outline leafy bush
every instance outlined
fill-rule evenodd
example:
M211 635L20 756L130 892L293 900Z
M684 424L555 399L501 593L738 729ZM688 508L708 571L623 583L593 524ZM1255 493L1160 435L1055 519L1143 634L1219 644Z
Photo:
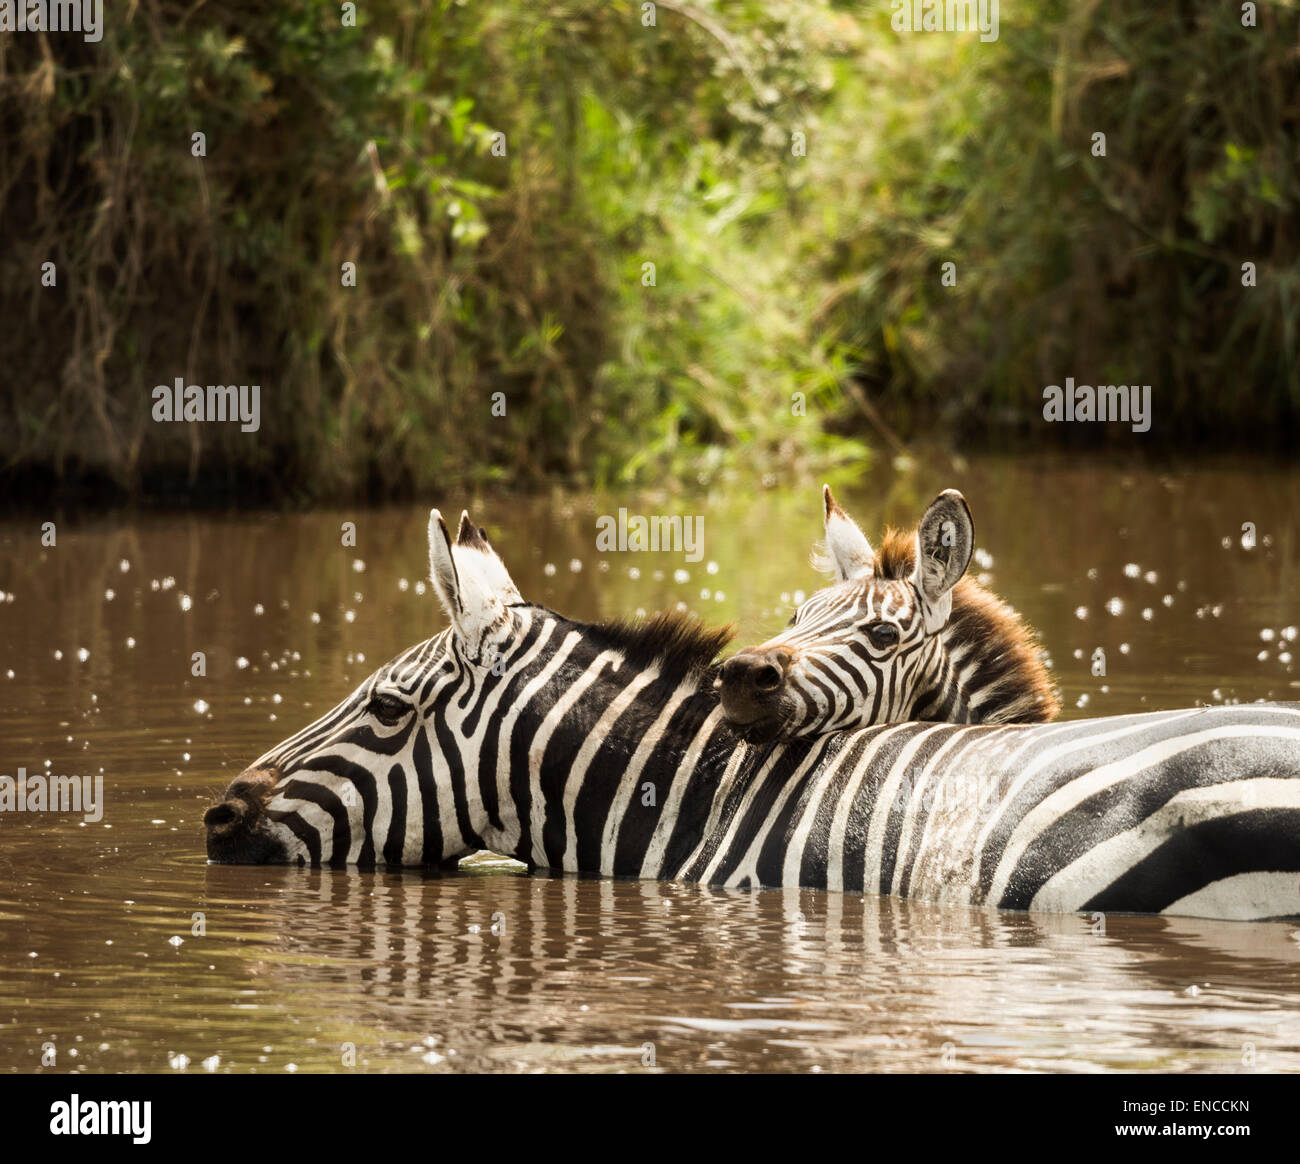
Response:
M509 484L779 478L928 431L935 417L966 433L1038 416L1042 386L1065 378L1154 384L1157 436L1293 431L1300 401L1296 327L1297 23L1294 0L1260 3L1258 29L1242 28L1238 5L1121 5L1034 0L1003 8L1000 40L892 32L888 7L776 0L657 3L653 26L639 1L365 0L353 29L333 1L139 2L107 12L102 43L67 34L0 37L0 312L0 478L41 495L56 481L89 483L99 496L269 496L298 501L436 493L451 479ZM260 383L263 427L157 424L149 416L153 386L185 383ZM1245 261L1257 264L1258 287L1240 286ZM941 263L956 263L957 286L940 285ZM206 134L207 157L191 156L193 133ZM57 264L57 286L40 285L45 262ZM1092 156L1094 132L1106 133L1106 157Z

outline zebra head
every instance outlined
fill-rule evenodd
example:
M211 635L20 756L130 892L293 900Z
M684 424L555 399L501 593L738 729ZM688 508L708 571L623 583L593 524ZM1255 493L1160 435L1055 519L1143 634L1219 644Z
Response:
M724 664L719 678L724 715L750 741L813 736L844 729L917 719L951 722L1031 722L1050 719L1060 707L1032 632L1017 614L965 574L974 550L974 524L962 494L947 489L932 502L912 536L887 530L878 553L825 486L823 492L825 540L819 563L834 572L835 584L814 594L799 608L786 631L762 645L741 650Z
M450 628L406 651L373 673L339 704L308 727L269 750L229 785L222 800L204 813L209 860L228 863L341 863L438 864L479 848L490 823L482 798L466 794L465 720L482 712L480 694L501 675L500 659L521 598L504 564L465 512L454 544L438 509L431 512L428 533L432 582L451 621Z

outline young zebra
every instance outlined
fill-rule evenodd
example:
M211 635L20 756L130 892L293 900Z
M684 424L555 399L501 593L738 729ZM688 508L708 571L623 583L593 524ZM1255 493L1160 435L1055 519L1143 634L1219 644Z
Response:
M721 669L721 697L728 720L752 742L819 735L836 730L909 720L961 723L1025 723L1049 721L1059 711L1059 700L1042 659L1034 631L1011 609L965 573L973 552L974 528L968 505L959 491L947 490L932 502L912 534L887 530L878 553L824 485L825 551L818 564L833 571L837 582L803 602L786 631L762 645L737 652Z
M333 710L256 761L205 815L208 857L216 862L434 865L485 848L551 869L744 886L799 886L899 894L932 900L1061 911L1102 909L1253 918L1300 914L1300 704L1251 705L1044 725L961 726L908 723L755 747L740 740L722 717L712 663L727 635L663 616L641 626L580 624L521 599L501 561L465 515L454 546L436 510L430 522L431 575L453 625L379 669Z

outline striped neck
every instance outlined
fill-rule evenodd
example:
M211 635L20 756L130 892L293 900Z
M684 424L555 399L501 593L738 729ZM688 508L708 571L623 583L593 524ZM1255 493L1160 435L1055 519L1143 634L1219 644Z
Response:
M1033 633L1016 611L972 579L963 579L954 587L952 613L940 633L932 639L931 653L922 666L910 719L953 723L1000 723L1039 722L1053 718L1060 704Z
M497 694L487 683L465 719L464 765L467 807L481 806L487 827L465 841L511 856L534 867L609 875L659 876L665 863L680 864L700 845L718 785L733 777L748 752L722 718L711 669L672 654L645 662L606 628L574 623L538 606L521 610ZM450 684L441 711L454 717L459 699Z

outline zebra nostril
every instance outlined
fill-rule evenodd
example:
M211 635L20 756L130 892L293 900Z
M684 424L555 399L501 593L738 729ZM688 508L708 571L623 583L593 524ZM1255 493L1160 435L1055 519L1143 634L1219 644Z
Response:
M783 671L772 663L765 663L756 668L752 676L753 685L756 690L765 692L772 691L780 687L783 681Z
M209 808L204 814L203 821L208 830L217 830L237 822L244 814L244 809L241 803L237 801L227 801Z

